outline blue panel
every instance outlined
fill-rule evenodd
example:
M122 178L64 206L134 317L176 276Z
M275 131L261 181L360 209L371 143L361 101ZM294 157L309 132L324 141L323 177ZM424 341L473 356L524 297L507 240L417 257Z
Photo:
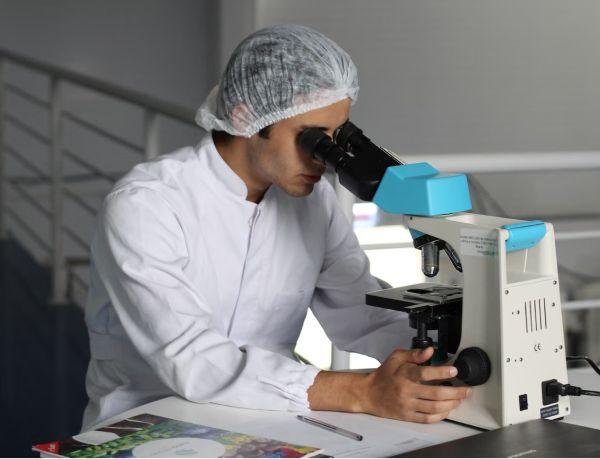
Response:
M442 174L428 163L415 163L390 167L388 168L374 197L373 202L386 212L390 213L423 216L431 216L449 214L471 210L471 203L467 179L464 174Z
M535 246L546 234L546 226L544 222L540 221L530 221L511 224L502 226L502 228L509 231L509 237L506 241L506 251L509 252L531 248Z
M409 231L413 239L414 240L426 234L422 232L411 228L409 228Z

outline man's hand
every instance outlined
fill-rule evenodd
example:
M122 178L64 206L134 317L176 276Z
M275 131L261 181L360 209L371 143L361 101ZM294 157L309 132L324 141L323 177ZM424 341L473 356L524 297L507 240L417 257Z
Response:
M308 392L310 408L314 410L326 410L362 412L388 418L425 423L437 422L447 417L471 392L470 388L427 385L422 383L450 379L456 375L456 368L451 366L418 366L431 358L433 351L431 347L424 350L395 350L376 371L368 374L362 374L338 372L320 372Z
M471 389L463 387L453 387L421 384L425 382L446 380L456 376L457 370L452 366L418 366L431 358L433 353L433 347L422 350L395 350L379 368L368 376L366 382L366 393L363 402L363 412L378 416L416 422L427 423L437 422L447 417L470 393Z

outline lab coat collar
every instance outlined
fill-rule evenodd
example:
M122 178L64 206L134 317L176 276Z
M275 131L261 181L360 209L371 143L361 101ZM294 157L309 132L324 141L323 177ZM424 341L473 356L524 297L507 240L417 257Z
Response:
M236 199L241 199L247 206L253 210L257 204L247 200L248 190L245 183L230 167L224 160L218 151L214 143L211 133L207 133L201 141L198 151L206 151L207 166L214 175L217 181L221 183L225 189L236 197ZM267 197L273 193L274 184L267 189L263 198L258 205L259 208L263 208Z
M211 133L207 133L201 142L199 151L205 151L207 154L207 164L210 170L214 174L218 181L222 183L226 189L235 195L244 199L247 197L248 191L244 181L235 173L223 159L215 146Z

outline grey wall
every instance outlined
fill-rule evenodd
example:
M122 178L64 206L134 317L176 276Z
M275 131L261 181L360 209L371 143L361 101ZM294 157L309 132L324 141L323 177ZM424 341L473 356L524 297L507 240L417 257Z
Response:
M214 0L114 0L92 1L64 0L0 0L0 45L23 54L88 74L191 107L196 107L203 99L205 93L218 73L217 51L218 47L218 2Z
M593 0L514 0L504 1L482 0L379 0L366 2L359 0L257 0L257 26L292 21L314 26L336 40L352 54L359 69L361 92L354 116L377 138L408 152L422 152L600 150L600 130L596 128L600 113L600 64L599 29L600 3Z
M215 82L234 46L251 31L277 22L294 22L313 26L340 43L356 59L362 88L351 117L376 141L401 153L434 153L510 151L538 151L543 162L545 151L600 150L600 130L596 126L600 113L600 47L600 3L594 0L370 0L204 0L50 1L0 0L0 45L195 108ZM600 214L600 172L559 172L543 174L488 175L477 177L509 214L549 216L561 226L560 215L575 229L598 227L598 220L574 220L574 216ZM138 142L142 135L140 114L134 108L120 106L86 92L71 90L67 100L87 117ZM107 169L122 170L139 160L109 143L95 140L68 126L68 142ZM593 244L559 245L560 261L588 272L600 273L600 254ZM194 141L202 134L199 130L182 130L164 121L163 152ZM44 128L45 119L28 106L14 107ZM19 81L45 91L44 82L10 71ZM43 162L39 146L27 144L26 150Z

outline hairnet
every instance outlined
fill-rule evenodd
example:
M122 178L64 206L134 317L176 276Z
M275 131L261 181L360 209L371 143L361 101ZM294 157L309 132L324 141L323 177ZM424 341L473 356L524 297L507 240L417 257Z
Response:
M329 105L348 97L354 102L359 89L357 71L352 59L342 48L319 32L305 26L286 24L262 29L245 38L234 51L221 78L220 84L214 87L196 114L196 122L207 131L220 130L238 136L249 137L265 127L286 118Z

